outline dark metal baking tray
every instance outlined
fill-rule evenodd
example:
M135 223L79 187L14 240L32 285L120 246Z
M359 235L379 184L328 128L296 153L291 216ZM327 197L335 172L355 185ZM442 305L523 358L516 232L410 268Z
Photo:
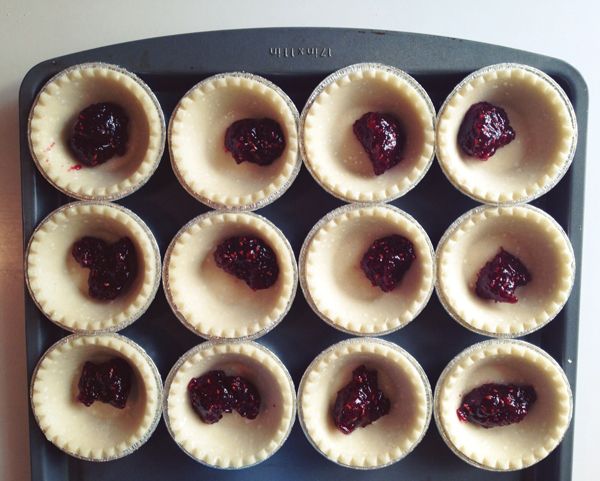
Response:
M525 63L545 71L561 85L573 103L579 127L578 146L572 166L557 187L533 203L551 214L563 226L573 243L577 264L581 266L584 173L588 95L584 80L575 69L561 60L513 49L457 39L397 32L315 28L279 28L198 33L143 40L86 51L45 61L28 71L20 89L20 124L24 241L28 240L35 226L51 211L70 200L41 178L29 154L26 131L28 114L36 93L51 76L71 65L92 60L116 63L138 74L155 91L167 118L178 100L193 84L215 73L242 70L265 76L287 91L300 110L316 84L333 71L350 64L365 61L386 63L404 69L418 80L429 93L437 109L459 80L482 66L503 62ZM432 422L422 443L407 458L387 468L368 472L345 469L327 461L310 446L297 422L288 441L272 458L254 468L238 471L220 471L197 464L177 447L162 422L148 443L132 455L107 463L84 462L67 456L48 443L30 415L30 436L32 479L36 481L80 481L135 479L154 480L232 480L247 479L284 480L371 480L408 479L415 481L523 480L566 481L571 479L573 436L572 424L561 445L547 458L532 468L517 472L495 473L478 470L461 461L446 447ZM465 347L483 339L452 321L435 296L418 318L404 329L384 337L399 344L419 359L433 386L446 363ZM156 173L142 189L119 202L141 215L156 235L162 254L178 229L193 217L207 210L184 191L176 180L166 153ZM299 290L292 308L282 324L258 341L276 352L289 369L296 384L310 361L324 348L348 336L329 327L314 315ZM409 212L424 226L435 245L450 222L477 204L451 187L436 162L417 188L392 203ZM258 211L284 230L297 256L303 239L316 220L342 203L323 191L303 168L293 186L275 203ZM181 354L202 341L183 326L171 312L161 289L146 315L122 332L141 344L155 360L163 377ZM574 390L575 386L580 280L578 268L574 289L564 311L549 325L525 338L549 352L563 367ZM29 378L39 357L54 341L68 334L43 317L27 293L25 311Z

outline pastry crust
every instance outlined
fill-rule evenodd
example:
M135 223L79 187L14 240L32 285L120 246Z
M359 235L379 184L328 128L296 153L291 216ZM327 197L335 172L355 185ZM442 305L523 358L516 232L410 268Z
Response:
M169 124L169 145L172 165L177 178L185 189L198 200L212 208L239 211L258 209L274 201L287 190L297 175L301 164L298 150L298 112L292 101L279 87L259 76L240 72L213 75L199 83L187 92L175 108ZM235 121L246 118L266 118L276 120L284 132L286 144L283 154L269 166L261 166L247 162L237 164L230 153L225 150L224 143L226 129Z
M398 461L410 453L422 439L429 425L432 412L432 397L429 382L422 368L412 356L395 344L380 339L366 338L354 338L340 342L323 351L308 367L301 380L298 397L299 419L305 434L315 449L332 461L343 466L359 469L373 469L385 467ZM390 412L366 427L357 429L347 436L335 427L331 413L337 394L352 378L352 371L364 363L367 369L377 369L379 386L391 403Z
M249 467L259 463L271 456L281 447L289 435L295 420L296 410L296 400L294 384L285 366L270 350L254 342L210 342L194 347L180 358L171 370L165 383L164 418L170 434L183 451L198 462L213 467L227 469L237 469ZM189 380L216 369L224 370L227 375L241 375L256 387L261 397L261 408L258 416L253 420L244 419L237 413L225 414L221 420L213 424L205 424L192 408L187 391Z
M444 234L437 247L437 269L438 275L436 291L441 302L452 317L465 327L478 333L496 337L519 337L539 329L556 317L568 299L574 282L575 272L575 261L572 247L566 234L554 219L539 209L529 205L510 207L482 206L467 212L453 223ZM498 253L501 247L518 257L530 272L532 279L527 285L518 288L516 292L519 301L515 304L502 303L480 298L475 294L475 286L480 269Z
M427 234L414 218L397 208L389 205L379 205L373 206L356 204L341 207L329 213L314 226L304 242L300 256L301 287L307 300L317 315L335 328L354 335L383 335L404 327L424 309L433 291L435 280L435 265L433 248ZM373 286L360 267L362 257L374 240L392 234L399 234L407 238L413 243L417 257L399 285L392 292L383 292L380 288Z
M35 100L29 117L28 132L30 151L36 165L44 177L56 188L67 195L82 200L115 200L127 196L144 185L157 168L163 153L166 134L165 121L159 102L146 84L137 76L120 67L104 63L84 63L67 68L51 79L42 89ZM115 102L125 110L129 118L129 138L125 155L111 159L103 164L92 167L81 166L70 150L68 143L68 135L77 118L79 112L90 105L99 102Z
M390 201L407 193L422 179L433 161L435 110L425 90L408 74L396 68L376 63L362 63L349 66L334 73L321 82L309 98L301 116L300 127L300 146L305 165L318 183L331 194L347 202L369 202ZM380 176L374 175L371 162L352 130L353 123L366 113L371 111L394 114L401 122L406 132L407 141L402 160L395 166Z
M76 334L62 339L49 348L39 361L33 373L30 395L34 417L47 439L64 452L78 458L91 461L108 461L128 455L137 449L148 440L160 420L161 410L162 383L159 372L151 359L141 347L125 337L115 334L80 335ZM114 357L124 358L130 365L134 373L134 380L125 409L119 409L98 401L87 407L77 400L79 378L85 361L104 362Z
M473 73L463 80L451 93L439 111L436 129L436 152L442 170L453 185L465 194L480 202L491 204L506 205L530 201L542 195L556 185L566 172L573 158L577 142L577 123L573 108L566 94L556 82L539 70L525 65L505 63L486 67ZM472 104L487 101L504 109L517 136L510 144L501 148L486 162L464 154L457 141L458 131L466 112Z
M131 324L146 311L154 298L160 283L160 253L155 239L148 227L135 213L119 205L106 202L83 201L64 205L47 216L36 228L29 242L25 256L25 270L27 287L35 303L48 319L71 332L100 332L117 331ZM138 263L138 271L135 279L124 294L111 301L102 301L91 298L88 294L88 279L90 270L79 265L71 254L73 244L85 236L94 236L112 243L125 236L129 237L135 245Z
M546 352L534 345L519 340L489 340L471 346L454 358L443 371L436 386L434 400L435 421L442 437L455 454L468 463L481 468L496 471L512 471L526 468L545 458L561 441L570 423L573 407L572 393L566 376L556 361ZM533 385L537 395L537 400L523 421L511 425L486 429L470 423L460 421L456 413L463 396L475 388L490 382L506 384L512 383Z
M171 242L165 256L163 282L167 299L174 313L183 324L197 334L207 339L258 338L274 328L283 318L290 308L296 292L298 275L296 261L291 247L281 231L265 218L253 213L226 213L213 211L196 217L182 228ZM267 243L276 254L280 274L275 284L269 288L253 291L245 282L219 268L214 261L214 250L224 239L238 235L255 235Z

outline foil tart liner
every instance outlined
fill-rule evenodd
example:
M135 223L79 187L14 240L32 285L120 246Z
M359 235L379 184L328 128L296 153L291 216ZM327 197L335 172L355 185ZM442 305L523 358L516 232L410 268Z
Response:
M164 386L162 404L162 414L169 434L173 440L182 451L192 459L202 465L217 469L224 471L237 471L255 466L267 460L275 454L285 443L289 437L296 420L297 408L297 401L294 383L289 372L286 367L276 354L266 347L256 342L243 339L234 339L230 340L211 340L198 345L185 352L176 362L167 375ZM293 398L292 405L292 410L290 422L285 434L278 445L266 458L255 463L238 467L223 467L210 464L198 459L182 447L175 439L168 412L168 395L174 378L181 366L197 353L202 351L211 349L219 345L249 345L260 350L271 358L279 367L287 379L291 394Z
M255 340L263 336L279 325L291 308L296 295L298 282L298 269L293 250L289 242L281 230L273 223L268 219L258 214L251 212L237 212L239 214L251 216L264 222L276 232L284 243L292 261L293 259L293 287L285 308L282 312L271 324L260 330L250 335L235 337L226 337L212 336L205 333L201 332L195 327L184 317L175 304L169 280L168 267L172 251L177 241L186 230L193 225L202 221L207 218L236 212L215 210L200 215L187 222L184 226L180 228L170 243L165 254L162 273L163 287L168 303L173 313L182 324L189 330L195 334L209 341L248 341Z
M29 240L25 251L24 260L24 272L25 282L30 296L37 308L43 313L46 318L59 327L72 333L89 335L116 332L121 330L130 325L142 316L148 309L155 297L159 287L161 279L161 260L160 251L155 237L152 232L142 219L132 211L118 204L106 201L74 201L60 207L49 214L40 222L34 230ZM41 305L36 298L30 283L28 268L28 262L32 241L37 232L49 221L56 215L70 208L71 207L102 206L115 209L128 216L137 223L147 236L152 246L156 274L153 284L150 296L144 305L129 318L122 322L106 328L100 329L78 329L67 326L49 317Z
M435 129L437 134L441 117L445 111L447 106L455 95L476 78L491 72L501 71L507 69L521 69L533 74L543 81L553 90L559 95L568 112L571 125L573 129L573 137L569 153L565 162L558 174L548 183L539 190L530 195L515 201L510 201L496 202L485 199L468 192L460 185L452 179L443 162L438 159L438 163L445 176L451 184L463 194L478 202L489 205L498 206L510 206L518 204L531 202L545 194L555 187L564 176L568 170L574 158L578 137L578 128L575 111L565 91L548 75L542 71L533 67L524 64L514 63L500 63L484 67L470 74L461 81L452 91L444 101L438 112L435 125ZM437 136L436 134L436 151L437 149Z
M77 64L67 68L58 73L45 83L36 96L31 107L27 123L27 135L30 154L40 174L55 188L62 193L73 198L84 201L88 200L93 201L113 201L121 199L135 192L148 182L158 167L164 152L166 137L166 125L164 115L159 101L154 93L150 88L143 80L133 73L117 65L101 62L86 62L88 63ZM34 153L31 138L31 123L33 116L33 111L38 103L41 94L47 85L64 75L84 68L99 68L112 70L128 77L144 90L153 103L160 120L161 128L161 138L159 142L160 146L153 165L147 174L132 186L113 194L99 195L88 195L74 192L58 185L50 178L43 167L43 163L37 157Z
M112 333L104 333L82 334L77 333L69 335L56 342L46 350L36 365L32 374L29 392L29 400L34 418L38 426L41 425L33 404L33 386L37 376L39 368L44 359L53 351L57 348L81 338L101 336L109 336L126 343L139 352L151 368L157 388L159 398L152 422L143 437L131 445L129 448L119 455L100 459L96 458L87 457L71 453L56 445L51 440L47 438L55 447L64 453L74 458L94 462L106 462L122 458L132 453L138 449L148 441L156 429L161 418L161 408L163 401L163 386L162 379L156 365L152 359L142 347L132 340L120 334Z
M433 293L436 282L437 265L434 248L427 233L421 225L411 215L395 206L387 204L367 203L354 203L344 205L331 211L321 218L310 230L302 245L299 257L299 279L302 292L307 302L315 314L326 323L332 327L346 334L363 337L384 336L397 331L403 328L415 320L427 305ZM339 326L321 312L316 305L310 293L306 276L306 258L309 247L314 237L323 226L333 219L339 216L355 210L377 207L388 209L400 215L418 227L427 240L429 250L433 263L433 281L429 291L420 308L411 320L394 328L376 333L372 332L368 333L357 331L353 331Z
M279 187L276 191L260 200L246 204L236 206L232 206L219 202L213 200L194 191L188 184L176 165L170 140L172 135L173 121L177 112L181 105L181 101L189 95L194 90L210 82L228 78L243 78L255 81L267 87L275 92L285 103L295 119L296 130L299 134L299 112L292 100L282 89L275 84L264 78L255 74L240 71L238 72L220 73L207 78L196 84L184 94L173 110L167 129L168 137L168 146L172 169L180 185L193 197L200 202L208 207L216 210L232 212L242 212L255 211L272 203L284 194L292 184L298 175L302 164L301 152L299 148L293 171L286 182Z
M313 178L323 189L333 196L345 202L355 203L356 200L345 197L334 191L320 181L316 173L307 160L307 151L304 138L305 121L309 111L317 98L328 87L342 78L352 73L357 72L373 70L379 70L384 71L405 81L417 94L426 103L431 115L431 122L432 130L435 130L436 112L432 102L426 90L410 75L406 72L398 68L380 63L370 62L366 62L350 65L334 72L321 81L310 95L300 115L300 125L299 140L300 154L304 162L305 166ZM374 204L382 202L389 202L403 196L418 185L429 170L433 162L435 155L435 144L430 158L420 174L411 185L396 194L377 201L369 202L359 202L366 204Z
M335 464L342 467L363 471L370 471L387 467L399 462L407 456L420 444L428 430L431 421L433 409L433 399L431 387L428 377L422 367L414 357L398 345L394 343L380 338L364 337L357 338L356 337L341 341L328 347L316 356L306 369L301 379L298 389L298 418L303 432L306 438L316 451L324 457ZM308 376L315 366L326 356L331 352L347 345L364 344L370 343L379 344L393 349L402 355L415 368L419 375L425 389L426 397L426 421L419 437L402 457L384 464L376 466L356 466L340 463L329 458L316 444L310 435L306 426L302 406L302 398L304 389Z
M441 373L436 384L434 392L434 409L433 411L435 424L443 440L454 454L462 460L470 465L484 470L496 472L506 472L515 471L528 468L543 460L546 456L537 460L531 465L526 467L515 469L504 469L494 468L478 463L465 455L452 443L441 421L440 390L452 370L463 358L489 346L516 345L526 347L534 351L552 363L559 371L569 393L569 412L567 425L557 445L561 443L571 422L573 415L573 406L574 402L573 395L568 379L562 368L555 359L542 349L535 345L525 341L514 339L490 339L472 345L463 350L451 360Z
M558 316L567 302L574 285L576 264L573 248L569 238L557 221L544 211L532 205L527 204L517 205L518 207L530 210L545 217L560 233L570 250L571 266L574 274L570 285L569 292L564 301L556 313L543 323L530 329L515 333L496 333L476 328L463 320L454 310L445 297L440 286L440 276L436 277L435 288L436 294L440 302L448 314L459 324L469 330L478 334L499 339L511 339L524 336L541 329ZM485 205L481 205L464 213L449 226L442 236L436 248L436 265L441 250L448 240L462 224L468 221L471 217L489 209L495 209L503 206Z

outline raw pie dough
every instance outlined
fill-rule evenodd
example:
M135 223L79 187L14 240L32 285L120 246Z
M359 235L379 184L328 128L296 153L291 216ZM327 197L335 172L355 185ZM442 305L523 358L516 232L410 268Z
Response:
M192 88L180 101L174 111L169 126L169 143L173 169L183 187L198 200L212 208L238 210L254 210L273 202L290 186L298 173L301 163L298 152L297 109L287 95L274 84L261 77L245 73L234 72L209 77ZM224 142L226 129L234 122L246 118L270 118L277 121L283 131L286 144L283 154L269 166L262 166L247 162L237 164L230 152L225 150Z
M73 332L117 331L132 323L145 312L154 298L160 282L160 255L156 241L150 230L136 214L117 204L87 201L70 203L56 210L43 220L33 233L26 252L26 282L35 303L45 316L62 327ZM79 265L71 253L73 244L85 236L93 236L112 243L125 236L129 237L135 245L138 263L138 271L135 279L124 294L111 301L96 300L88 295L88 279L90 270Z
M293 382L286 368L276 356L266 348L254 342L238 342L220 343L208 342L193 348L181 357L169 373L165 386L164 417L170 433L179 446L195 460L212 467L237 469L252 466L272 456L285 442L294 423L296 411L296 400ZM261 398L260 414L253 420L245 419L236 412L224 414L221 420L213 424L205 424L193 410L187 391L187 385L191 379L218 369L225 371L226 375L240 375L250 381L257 389Z
M106 461L120 458L133 452L148 440L160 420L161 409L162 380L154 363L142 348L131 340L116 334L72 335L62 339L52 346L42 357L33 374L31 388L31 400L34 416L46 438L66 453L78 458L94 461ZM97 363L105 362L115 357L124 358L132 368L134 375L131 389L125 409L119 409L96 400L89 408L77 400L79 379L86 360Z
M560 366L543 350L526 342L514 340L489 340L474 345L462 352L451 361L439 378L435 393L435 418L439 431L450 448L465 461L478 467L491 470L504 471L523 469L542 460L560 443L569 425L572 414L572 395L568 381ZM472 390L486 383L517 384L528 384L533 386L537 395L537 400L522 422L510 425L486 429L471 423L460 421L456 413L463 396Z
M300 256L301 284L304 294L312 308L326 322L343 331L358 335L382 335L401 328L414 319L426 305L433 291L435 280L435 266L433 248L425 231L411 216L395 207L387 205L370 206L350 205L335 209L315 225L305 240ZM360 267L361 259L374 240L393 234L399 234L407 238L413 243L417 257L397 287L392 292L383 292L379 287L373 286Z
M86 63L71 67L59 73L46 84L37 96L30 114L28 129L30 150L37 167L47 180L63 193L81 200L115 200L130 194L140 188L156 170L163 152L166 133L164 117L159 102L146 84L134 74L114 65L102 63ZM115 157L100 165L93 167L82 166L77 171L79 163L71 152L68 144L71 131L80 111L92 104L101 102L113 102L119 104L129 116L127 152L123 157Z
M478 207L466 213L451 225L442 238L437 248L437 267L438 277L436 289L441 302L454 319L469 329L485 335L501 337L516 337L524 335L542 327L553 319L560 311L568 299L574 282L575 262L572 247L564 231L550 216L539 209L528 205L511 207ZM532 279L528 284L516 289L517 303L513 304L479 298L475 293L475 286L480 269L499 252L501 247L519 258L530 272Z
M301 115L301 146L305 163L314 178L331 194L347 202L368 202L389 201L405 194L421 180L431 165L434 153L434 132L435 110L426 92L410 75L396 68L376 63L363 63L349 66L334 73L321 82L311 95ZM353 132L353 123L368 112L378 112L394 114L401 122L406 132L406 144L402 160L395 166L381 175L375 176L367 154Z
M352 468L370 469L384 467L400 460L410 453L422 439L429 425L432 412L431 389L426 375L415 359L397 345L383 340L370 338L353 338L336 344L321 353L310 365L304 374L299 387L299 418L303 429L309 441L322 454L335 463ZM377 370L379 387L390 400L391 404L390 412L364 428L358 428L349 435L345 435L336 428L333 421L332 412L338 391L350 382L353 370L364 363L367 368Z
M482 203L507 204L527 202L540 196L552 188L564 175L573 158L577 141L577 125L574 111L568 98L559 85L547 75L532 67L516 64L499 64L486 67L471 74L456 87L446 100L439 113L436 134L437 157L444 172L452 184L467 195ZM486 161L469 156L463 152L457 141L457 135L464 116L470 106L484 100L504 109L517 137L509 144L497 150L495 154Z
M181 229L171 243L165 256L163 279L167 298L175 314L186 327L206 338L258 338L277 325L288 311L295 295L297 283L297 266L291 246L281 231L263 217L250 213L222 213L213 211L195 218ZM214 250L226 238L241 235L254 235L266 242L276 254L280 274L275 284L269 288L254 291L242 280L218 267L214 260Z

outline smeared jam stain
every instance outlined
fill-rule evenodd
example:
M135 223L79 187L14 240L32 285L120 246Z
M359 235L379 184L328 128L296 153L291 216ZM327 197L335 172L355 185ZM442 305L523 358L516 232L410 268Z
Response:
M82 169L82 165L78 164L72 166L67 170L70 171L78 171Z
M526 416L537 399L537 395L532 385L499 384L489 383L474 389L464 396L461 402L461 406L457 409L457 414L460 420L477 424L485 428L489 428L508 425L521 422Z
M350 434L358 427L364 427L372 423L381 417L388 414L390 410L390 401L378 387L377 370L367 370L366 365L361 365L352 372L352 380L338 392L333 410L333 418L335 426L344 434Z
M88 292L91 298L102 300L112 300L124 293L134 280L137 273L137 258L134 243L127 237L123 237L113 244L109 244L98 238L87 236L74 243L72 250L73 257L82 267L91 269L88 280Z
M84 366L78 383L79 393L77 399L86 406L90 406L96 401L110 404L115 407L121 409L125 408L131 387L133 374L131 367L126 361L120 358L114 358L106 362L97 364L87 361Z
M468 155L473 156L481 160L486 160L495 154L498 149L508 144L514 140L517 135L511 126L506 112L501 108L487 102L480 102L471 106L465 115L459 129L458 136L458 142L464 152Z
M211 424L215 423L222 419L224 413L232 413L235 409L242 417L253 420L257 417L260 410L261 398L255 386L243 377L239 376L227 376L223 370L213 370L201 376L190 380L187 389L192 407L204 423Z
M496 302L517 303L518 299L515 294L515 290L519 287L524 286L531 281L531 275L523 263L515 256L505 250L501 247L499 252L493 259L486 263L479 273L476 284L476 295L481 298L494 300Z
M56 144L53 140L44 150L43 152L46 153L50 152L52 149Z
M104 102L90 105L80 112L69 140L71 150L78 161L90 168L101 164L116 156L125 155L127 146L129 118L122 107L114 103Z
M234 122L227 128L225 136L225 149L231 153L236 163L248 162L263 166L271 165L276 159L280 157L285 149L285 139L281 127L275 120L267 118L257 119L249 119L238 120Z
M217 266L238 278L245 281L248 286L254 290L266 289L274 285L278 278L279 270L276 255L268 245L258 237L250 236L236 236L224 240L217 247L214 253L214 259Z
M375 175L380 175L396 165L401 161L406 141L406 135L400 122L394 115L375 112L368 112L353 123L353 131L356 137L359 141L368 155L371 162Z
M373 286L379 287L382 291L387 292L392 291L400 282L416 258L416 254L412 242L403 236L395 234L375 240L364 255L361 261L361 268L366 276L371 282Z

